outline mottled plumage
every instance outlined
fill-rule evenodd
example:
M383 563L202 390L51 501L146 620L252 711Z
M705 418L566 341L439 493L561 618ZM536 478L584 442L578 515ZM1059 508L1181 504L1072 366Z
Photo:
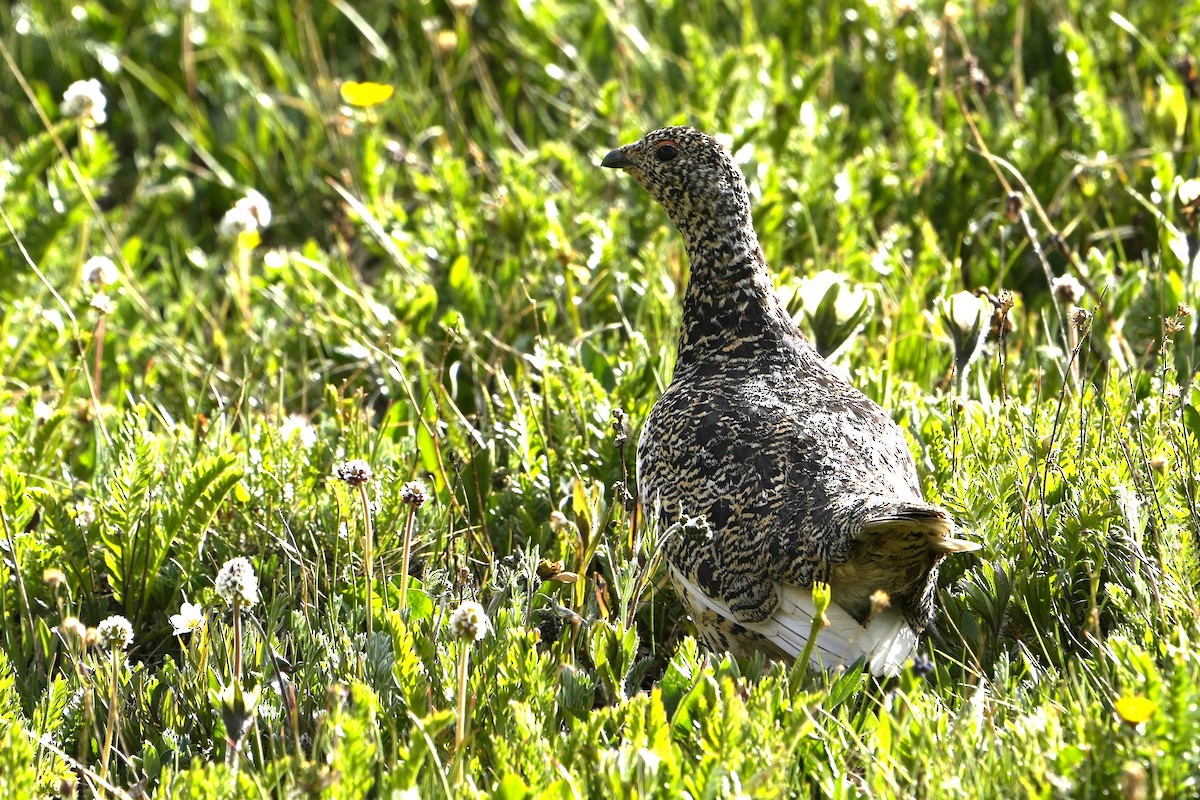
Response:
M684 238L690 266L675 376L645 422L637 453L638 484L643 506L665 529L687 517L705 517L712 535L669 535L662 543L674 583L707 647L743 655L758 649L777 657L798 658L811 629L813 581L829 582L834 600L813 657L828 667L864 658L875 674L893 674L906 661L932 617L938 565L947 553L975 549L973 544L952 538L954 524L947 512L924 501L903 432L883 410L836 374L805 339L777 297L753 226L746 182L728 153L712 137L688 127L654 131L639 141L608 153L601 165L626 170L661 204ZM872 595L881 589L891 601L886 609L872 605Z

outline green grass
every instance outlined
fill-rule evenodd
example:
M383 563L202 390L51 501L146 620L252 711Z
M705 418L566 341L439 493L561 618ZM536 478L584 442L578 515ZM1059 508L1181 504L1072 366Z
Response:
M1195 303L1196 212L1187 206L1200 143L1200 3L1178 2L958 5L783 2L383 2L215 0L204 14L181 11L165 0L44 0L0 7L0 797L48 796L70 781L81 794L143 790L155 797L695 797L1195 797L1200 783L1200 583L1196 317L1178 309ZM921 648L934 667L881 684L856 671L830 676L700 653L655 554L659 532L638 524L627 503L637 431L671 373L686 255L667 219L632 182L596 166L604 152L653 128L684 121L725 136L748 176L764 250L803 324L838 351L834 361L908 430L928 497L949 507L984 550L946 563L935 631ZM956 381L948 298L978 288L1015 293L1010 325ZM263 193L274 212L257 248L217 234L222 215L251 189ZM62 113L62 94L73 81L96 77L107 95L108 121L91 128ZM232 609L213 582L233 556L250 557L262 584L258 603ZM369 461L374 584L367 592L362 498L331 474L356 457ZM827 268L870 299L841 319L800 281ZM456 642L449 618L463 599L484 604L492 629L477 645ZM412 578L401 610L406 481L425 481L430 501L413 512ZM128 651L89 646L77 632L122 614L135 632ZM119 266L103 325L82 266L100 254ZM371 110L344 107L338 87L347 80L386 82L396 94ZM1078 277L1090 323L1073 329L1050 279ZM185 600L204 606L204 630L175 636L170 618ZM1122 703L1144 698L1144 721Z

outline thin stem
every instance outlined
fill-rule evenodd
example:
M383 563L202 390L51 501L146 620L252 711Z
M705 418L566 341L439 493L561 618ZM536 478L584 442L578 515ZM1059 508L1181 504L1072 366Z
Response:
M365 483L358 486L364 517L364 555L366 562L366 628L368 645L373 633L373 529L371 519L370 508ZM406 576L407 573L407 547L405 548L406 560L404 566ZM402 609L403 607L404 590L402 587Z
M242 645L241 616L240 611L241 601L240 597L235 596L233 600L233 621L234 645L232 679L240 685L242 670Z
M415 520L416 506L410 503L405 527L403 543L401 573L401 584L399 606L401 613L407 609L407 594L410 563L411 543Z
M93 399L97 416L100 414L101 380L101 367L103 354L106 325L106 314L101 313L98 318L94 335L95 341L93 376Z
M248 327L250 321L250 286L251 280L250 275L251 249L245 246L240 236L235 244L237 263L238 289L238 298L239 308L242 314L244 322Z
M87 688L83 696L84 702L82 731L91 731L95 720L95 695L90 679L91 675L87 675ZM88 765L90 753L90 736L79 736L77 761L84 767Z
M456 783L461 783L463 778L465 755L463 748L467 731L467 684L470 643L463 640L460 644L460 654L458 676L457 713L455 746L457 755Z
M100 773L101 777L106 779L108 774L108 767L112 744L114 737L114 732L118 723L118 682L119 650L115 645L111 650L111 675L108 722L101 758Z

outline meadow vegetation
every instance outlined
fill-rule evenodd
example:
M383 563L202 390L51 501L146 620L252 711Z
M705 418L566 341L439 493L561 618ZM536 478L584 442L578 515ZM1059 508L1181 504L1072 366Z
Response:
M1200 214L1200 1L1063 0L1057 3L566 0L19 0L0 7L0 796L109 795L120 797L829 797L1195 797L1200 790L1200 600L1196 260ZM639 427L670 377L687 258L665 216L629 178L597 168L603 153L654 128L684 122L721 135L747 174L764 251L796 317L834 362L908 431L928 498L949 508L983 550L945 564L935 628L912 665L893 681L702 653L663 574L655 530L637 517L632 455Z

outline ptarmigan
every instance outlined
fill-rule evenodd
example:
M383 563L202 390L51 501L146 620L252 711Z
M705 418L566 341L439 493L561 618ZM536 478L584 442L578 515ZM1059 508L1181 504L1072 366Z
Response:
M691 266L674 378L645 421L637 451L637 477L643 506L665 530L684 519L705 518L709 535L669 535L662 541L671 577L707 648L744 655L756 650L791 660L801 656L813 625L812 583L827 581L833 601L812 653L813 660L829 668L864 660L872 674L895 675L914 651L920 634L931 622L939 562L948 554L976 549L975 543L954 538L955 525L948 512L923 500L914 462L902 431L882 409L836 374L802 335L776 295L752 221L745 178L724 148L712 137L688 127L670 127L606 154L601 166L625 170L656 199L682 234Z

